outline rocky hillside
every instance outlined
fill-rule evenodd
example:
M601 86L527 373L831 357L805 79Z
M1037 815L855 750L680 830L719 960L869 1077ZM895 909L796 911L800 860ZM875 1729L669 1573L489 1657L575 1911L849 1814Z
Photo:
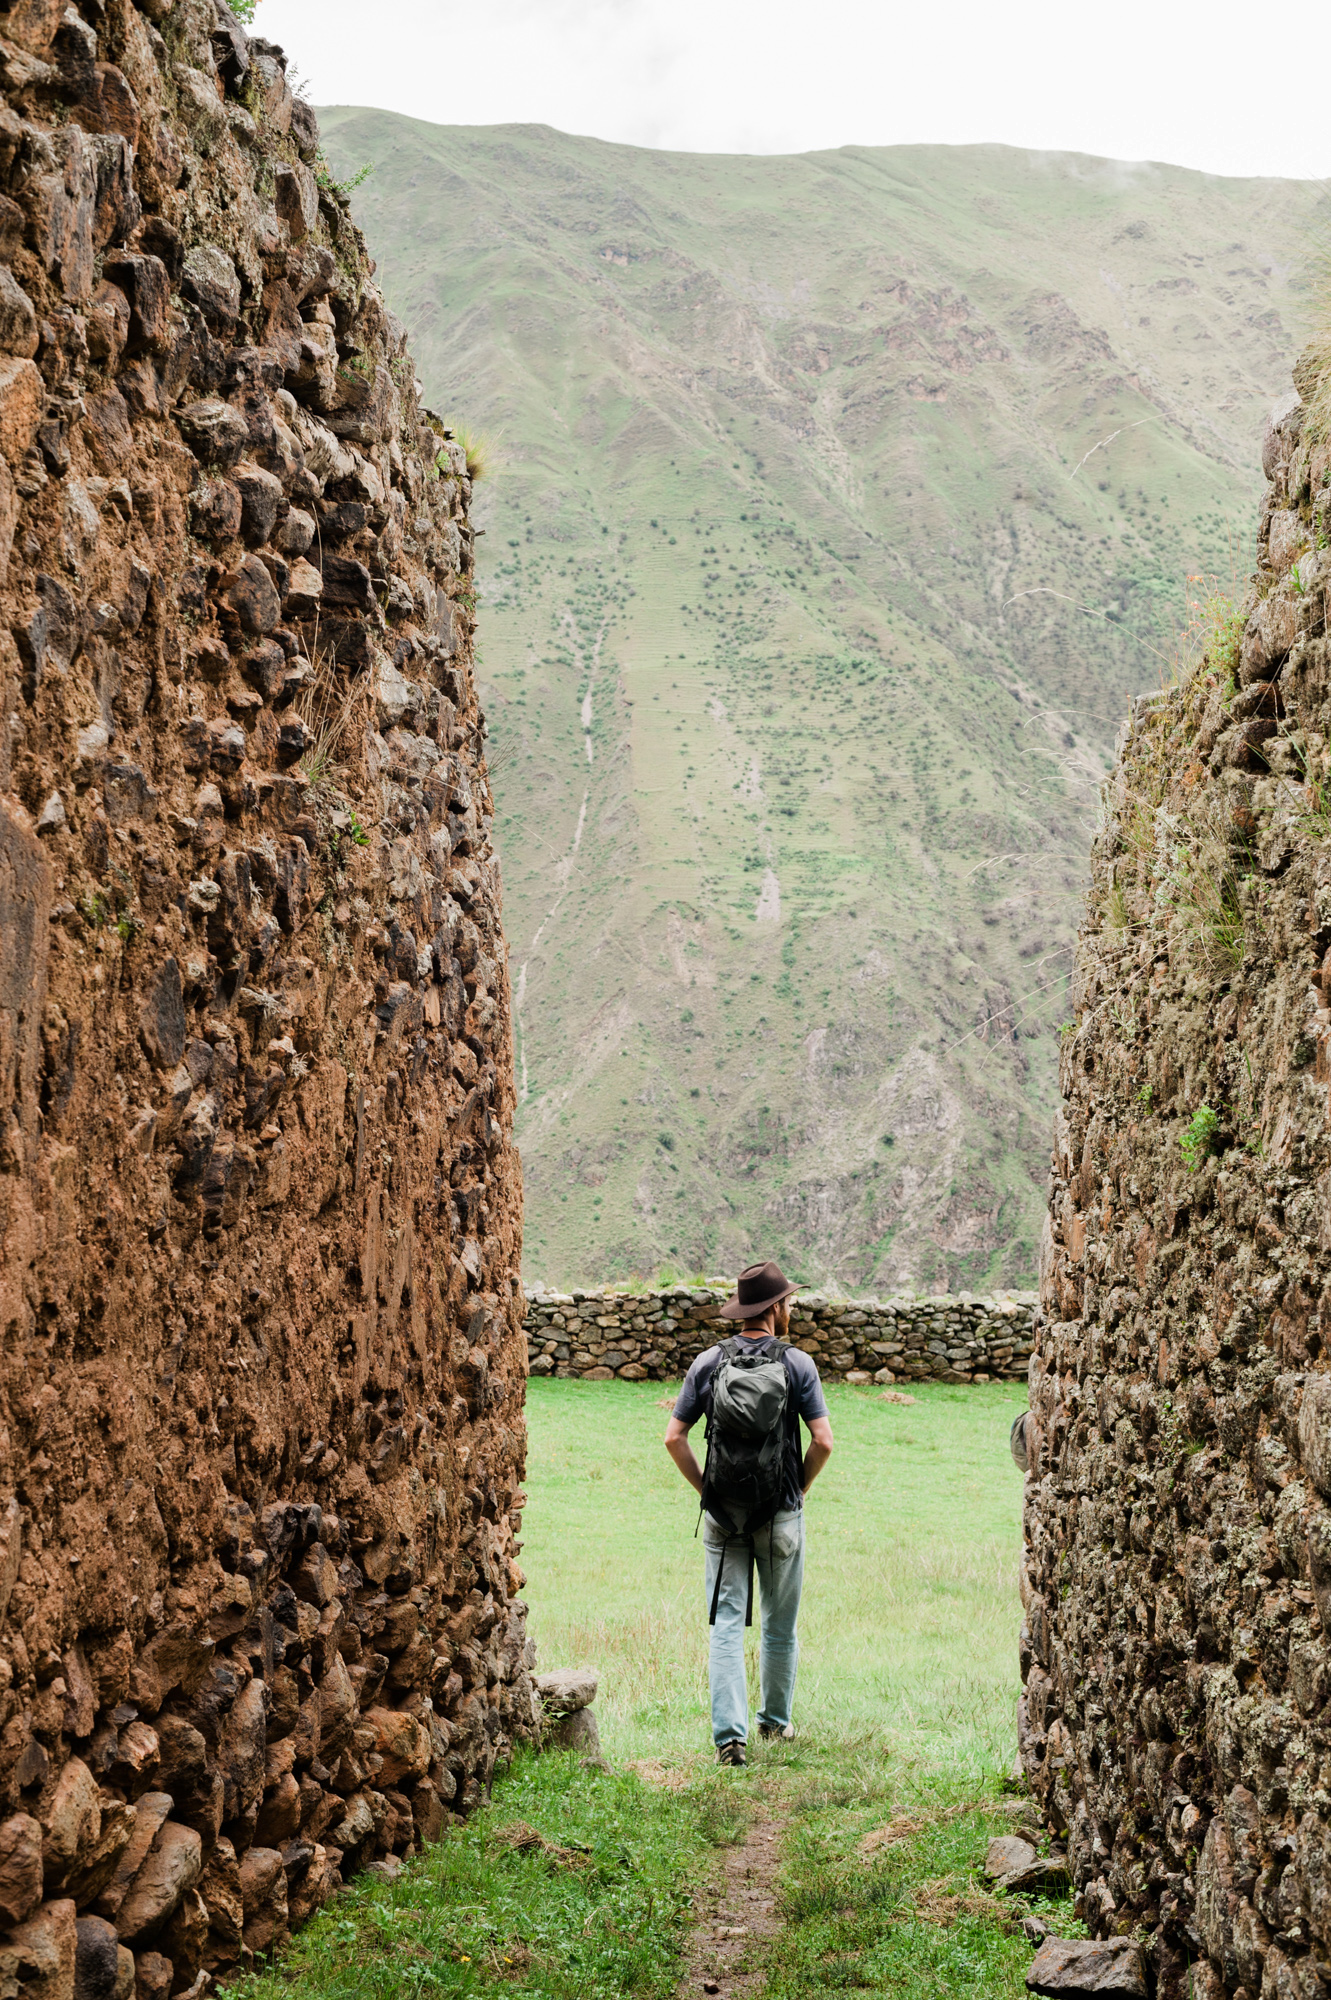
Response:
M1081 1908L1093 1933L1147 1936L1160 1995L1323 1994L1331 1935L1327 1880L1331 1698L1331 1377L1328 1373L1331 1019L1331 646L1326 627L1331 456L1324 405L1291 399L1266 437L1256 580L1238 619L1217 624L1200 670L1162 698L1139 706L1111 788L1078 955L1075 1032L1065 1040L1042 1281L1045 1316L1031 1368L1033 1454L1027 1486L1022 1761L1053 1825L1068 1831Z
M527 1181L527 1277L557 1284L668 1265L711 1272L774 1253L810 1279L857 1291L1014 1283L1034 1272L1070 949L1099 782L1128 699L1166 675L1189 569L1247 578L1257 489L1251 442L1297 348L1295 279L1325 201L1322 189L991 148L850 150L789 160L661 155L530 128L460 130L343 108L323 115L338 173L375 167L353 198L437 406L495 432L495 475L478 489L484 663L520 1032L519 1133Z
M465 456L421 402L409 349L321 155L314 113L289 88L283 56L210 0L14 0L0 25L0 1221L0 1977L6 1994L165 1999L276 1946L359 1864L412 1850L481 1797L496 1760L533 1722L517 1545L524 1450L520 1215L506 966L481 717L472 673L473 546Z

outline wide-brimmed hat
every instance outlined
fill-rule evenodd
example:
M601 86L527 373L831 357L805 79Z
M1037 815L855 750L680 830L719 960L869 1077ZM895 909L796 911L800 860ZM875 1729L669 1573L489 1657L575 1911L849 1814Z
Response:
M776 1264L769 1261L746 1268L739 1276L735 1293L720 1309L720 1316L735 1319L745 1319L761 1315L767 1308L793 1294L797 1288L789 1282Z

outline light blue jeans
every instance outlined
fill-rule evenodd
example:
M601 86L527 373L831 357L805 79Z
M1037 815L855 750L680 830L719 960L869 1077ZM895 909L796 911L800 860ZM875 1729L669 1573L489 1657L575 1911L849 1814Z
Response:
M754 1533L758 1598L761 1606L760 1697L759 1725L782 1730L790 1723L798 1660L797 1621L804 1567L804 1516L801 1510L779 1512L769 1526ZM734 1537L726 1548L724 1531L707 1515L703 1527L706 1562L706 1606L709 1613L719 1567L724 1563L715 1624L710 1629L709 1667L713 1736L717 1746L748 1739L748 1707L744 1647L745 1616L748 1599L748 1542Z

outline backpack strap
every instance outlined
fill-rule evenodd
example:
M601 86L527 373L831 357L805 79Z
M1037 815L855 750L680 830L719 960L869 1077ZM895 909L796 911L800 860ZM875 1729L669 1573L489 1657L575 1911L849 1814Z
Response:
M732 1337L717 1343L718 1356L720 1357L709 1378L705 1394L707 1414L707 1434L710 1438L712 1420L712 1398L715 1376L722 1360L736 1361L738 1350Z
M722 1546L709 1615L709 1626L715 1626L726 1557L729 1545L730 1538L728 1534Z
M732 1536L728 1531L722 1546L709 1614L709 1626L715 1626L726 1560L731 1540L736 1539L747 1543L748 1558L747 1565L747 1598L745 1618L745 1628L751 1627L753 1620L754 1570L756 1559L756 1548L753 1534Z

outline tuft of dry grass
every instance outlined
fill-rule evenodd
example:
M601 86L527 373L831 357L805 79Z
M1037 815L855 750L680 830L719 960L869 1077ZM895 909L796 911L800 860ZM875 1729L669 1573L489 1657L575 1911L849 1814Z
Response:
M297 699L296 712L312 739L296 765L296 771L317 803L333 792L335 780L341 773L336 757L349 737L363 736L371 717L373 701L373 674L364 674L345 683L330 649L319 645L316 637L311 664L314 672Z
M912 1839L941 1824L985 1810L983 1802L967 1801L938 1811L920 1814L898 1814L882 1826L869 1831L859 1841L857 1851L863 1859L871 1859L878 1853Z
M909 1815L899 1815L883 1826L871 1830L859 1840L857 1852L866 1860L922 1832L928 1824L926 1819Z
M1129 931L1134 927L1124 888L1116 881L1110 888L1103 907L1104 926L1108 931L1116 933Z
M1143 800L1133 801L1131 807L1121 820L1119 837L1124 848L1138 858L1148 858L1154 853L1156 837L1154 813Z
M593 1865L592 1851L589 1847L563 1845L549 1840L527 1821L519 1820L494 1829L492 1837L497 1844L523 1854L536 1854L559 1869L572 1870L584 1869Z
M1231 976L1242 964L1248 944L1247 924L1240 893L1242 875L1229 832L1219 821L1217 807L1200 805L1191 818L1191 840L1179 852L1168 879L1168 898L1175 925L1187 947L1212 977Z
M1187 686L1205 671L1213 672L1228 695L1237 684L1240 645L1247 615L1243 587L1238 573L1237 550L1231 552L1231 575L1227 580L1207 572L1191 573L1185 580L1185 621L1175 638L1172 663L1176 683Z
M473 430L466 426L454 424L452 428L454 440L461 446L465 455L468 478L474 483L489 476L494 469L495 457L495 442L487 432Z
M665 1764L661 1759L645 1758L629 1762L626 1768L640 1778L645 1784L672 1792L680 1792L688 1789L691 1781L689 1772L682 1767Z
M994 1897L982 1892L957 1892L950 1887L951 1877L942 1877L919 1884L910 1913L923 1922L945 1927L967 1918L1011 1924L1013 1913Z
M1308 779L1303 788L1306 809L1299 817L1299 824L1309 837L1319 840L1331 837L1331 785L1324 780Z

